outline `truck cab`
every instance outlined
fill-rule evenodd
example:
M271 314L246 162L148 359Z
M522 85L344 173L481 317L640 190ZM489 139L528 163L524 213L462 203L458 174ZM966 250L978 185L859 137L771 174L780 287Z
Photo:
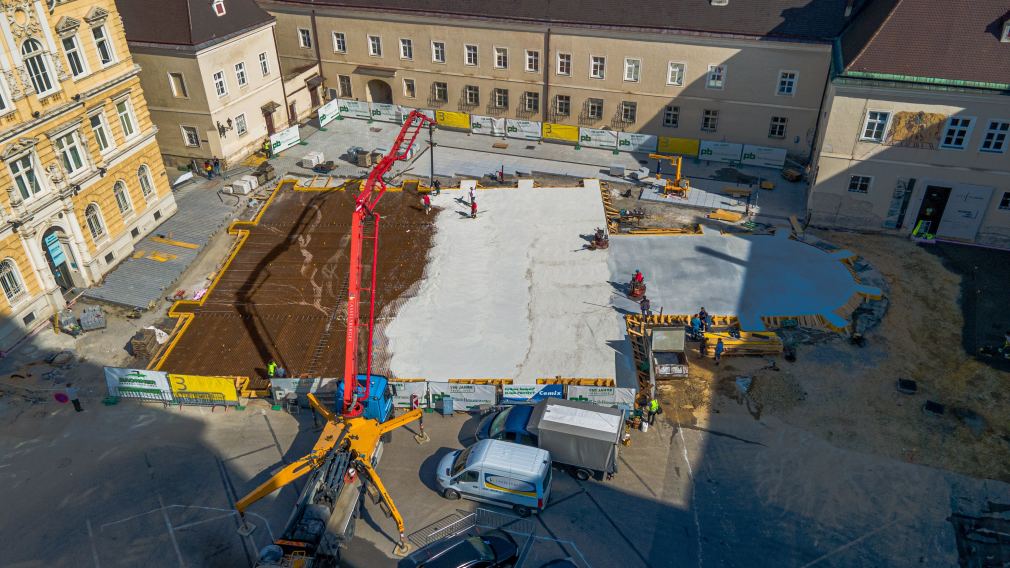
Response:
M366 374L357 374L354 393L364 407L363 418L373 419L381 423L386 421L392 416L393 408L393 394L387 378L381 375L371 375L371 385L368 398L364 399L366 378ZM337 384L336 393L336 410L339 415L341 410L343 387L343 381L339 380Z

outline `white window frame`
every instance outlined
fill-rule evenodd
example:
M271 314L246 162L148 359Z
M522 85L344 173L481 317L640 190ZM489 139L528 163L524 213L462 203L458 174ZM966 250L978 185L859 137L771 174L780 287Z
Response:
M140 187L143 198L148 202L158 199L157 192L151 172L150 167L146 164L142 164L137 171L138 183ZM145 186L149 188L150 191L145 191Z
M1006 153L1008 143L1010 143L1010 120L997 118L987 120L988 126L982 137L979 146L979 151L984 153L995 154ZM993 134L993 141L997 140L1001 134L1002 136L998 149L985 149L984 146L990 134ZM1001 130L998 128L993 128L994 124L1006 125L1006 129Z
M592 79L597 79L601 80L605 79L607 66L606 61L607 60L606 56L602 56L590 55L590 62L589 77ZM595 74L596 70L595 65L595 59L601 59L600 75Z
M244 61L236 63L234 67L236 79L237 84L240 88L248 85L248 75L246 71L246 67Z
M602 120L605 112L605 100L597 98L588 98L586 105L586 110L587 118L594 120ZM595 114L591 111L595 107L599 107L599 113Z
M634 124L637 120L637 102L633 101L621 101L621 121L627 124ZM628 112L630 108L630 119L628 118L629 112Z
M29 37L20 43L21 56L24 62L24 66L29 76L29 81L36 92L36 96L40 99L58 91L60 87L54 72L54 68L45 49L45 44L39 39L33 37ZM49 89L40 92L35 84L35 75L31 69L32 66L28 64L28 60L35 60L42 66L40 71L49 84ZM34 50L30 55L24 52L24 45L30 41L35 42L39 47L36 53Z
M120 121L120 125L123 130L124 138L128 140L140 135L140 127L137 121L135 110L133 106L132 101L129 97L113 101L116 108L117 116ZM120 112L118 106L121 103L125 105L125 113L133 132L127 135L126 128L123 118L123 113Z
M106 154L116 149L115 139L113 135L104 112L104 108L98 111L93 113L88 116L88 122L95 140L96 146L98 146L100 154ZM106 142L105 148L102 148L96 128L92 121L93 118L98 118L102 134Z
M479 66L479 44L464 44L464 65L471 66ZM473 62L470 62L470 48L472 48L473 56Z
M199 129L194 126L184 125L180 125L180 127L184 144L187 147L196 148L200 147L201 143ZM189 133L190 129L195 136L196 143L195 145L190 142Z
M369 57L382 57L382 40L380 35L372 34L368 34L367 36L368 50Z
M72 76L75 80L87 76L90 72L87 58L79 40L78 34L74 34L61 38L61 45L63 48ZM75 56L80 65L81 69L81 73L74 73L74 66L71 62L71 56L72 52ZM71 43L73 47L67 48L67 42Z
M212 74L212 81L217 98L222 98L228 95L228 88L225 74L223 70L218 70Z
M405 98L416 98L416 83L414 79L410 78L405 78L402 80L403 86L403 90ZM410 89L407 88L408 82L410 85Z
M572 76L572 53L558 52L556 60L556 74L559 76ZM562 64L563 60L567 65L567 72L562 72Z
M220 17L226 15L226 8L223 0L214 0L212 4L212 8L217 16Z
M467 106L478 106L480 103L480 89L478 85L464 85L464 101ZM475 94L471 103L471 93Z
M7 165L10 173L13 187L17 189L23 202L28 202L45 192L47 188L43 184L42 178L39 174L40 169L39 165L39 161L33 150L28 153L18 156L7 161ZM29 159L28 169L15 172L14 165L26 159ZM30 195L25 196L17 182L19 178L27 185ZM26 174L29 168L31 172L30 181ZM34 186L35 190L33 192L31 186Z
M709 64L706 76L706 88L713 90L725 90L727 72L727 65L723 64ZM715 73L718 70L719 75L718 84L714 83Z
M867 142L882 143L886 137L889 126L893 116L893 112L889 110L873 109L868 109L862 122L862 127L859 133L859 140ZM866 136L871 119L872 113L884 114L886 119L881 123L878 119L874 119L874 124L880 124L881 126L879 139L871 136Z
M495 108L503 109L507 109L509 105L509 93L508 89L500 88L494 88L492 92L492 101ZM503 98L505 102L501 102Z
M639 58L624 58L624 82L633 82L635 83L640 82L642 71L642 60ZM634 70L635 72L633 77L629 78L629 71L631 71ZM637 63L637 66L634 64Z
M188 99L188 86L186 85L185 76L180 72L167 72L168 81L173 97L176 98ZM183 91L180 95L173 80L173 76L178 76L180 80L180 84Z
M770 116L768 136L771 139L785 139L788 127L788 117L782 116ZM777 127L781 127L781 135L774 134L774 132ZM780 122L776 120L780 118Z
M508 69L509 59L508 47L494 46L494 69ZM504 64L501 64L503 60Z
M539 93L530 91L525 91L523 97L523 104L526 112L537 113L540 111L540 106Z
M776 96L780 96L791 97L795 96L798 87L799 75L799 71L795 70L786 69L779 71L778 80L776 86ZM791 84L789 86L789 92L782 91L784 77L786 73L792 74Z
M561 94L555 96L555 114L559 116L571 116L571 95L559 95ZM566 108L563 112L561 109L562 98L564 99Z
M702 122L700 130L704 132L717 132L721 116L720 109L702 109ZM705 127L706 119L710 118L715 121L714 127Z
M525 54L525 66L524 68L526 72L536 73L540 73L540 52L537 50L528 50L524 50Z
M107 225L100 207L97 203L91 202L86 207L84 213L87 228L89 229L89 233L94 243L99 243L103 242L109 238ZM88 213L93 208L97 214L96 218L97 222L97 231L91 217Z
M61 134L52 138L53 147L61 164L62 164L69 178L72 178L88 170L90 167L86 145L82 143L81 138L76 129ZM74 168L72 163L74 156L73 154L76 149L76 161L79 163Z
M432 83L432 96L434 101L439 102L448 102L448 83L443 81L436 81ZM441 86L444 90L441 96L439 96L439 86Z
M333 49L334 53L347 53L346 40L346 36L344 32L333 31L332 33Z
M239 113L235 118L235 126L236 132L240 137L248 134L248 125L245 113Z
M269 75L271 71L271 69L267 52L263 52L259 54L258 59L260 64L261 74L265 77Z
M16 262L13 258L8 257L0 261L0 286L2 286L5 296L11 306L15 306L28 299L27 288ZM14 289L8 290L9 284ZM7 278L8 272L10 275L10 279Z
M666 84L670 86L674 86L683 87L686 73L686 63L678 61L668 61ZM676 81L672 81L671 78L673 74L673 70L678 67L679 65L679 79Z
M662 126L666 128L679 128L680 108L678 105L664 105L663 110ZM675 119L672 121L667 120L671 115Z
M298 44L301 49L310 49L313 47L312 42L312 36L311 31L307 28L297 27Z
M104 68L114 65L118 62L118 57L111 38L105 25L103 24L92 27L92 35L95 45L96 53L98 54L100 66ZM104 44L107 49L110 59L107 63L102 61L100 45ZM96 31L102 35L101 39L97 38Z
M124 180L116 180L113 185L113 193L117 206L117 208L123 218L127 218L131 216L136 212L129 194L129 189ZM120 199L120 195L116 190L117 187L121 187L123 196L125 201L125 210L124 208L124 204Z
M950 116L947 120L942 134L940 139L940 143L939 147L943 149L956 150L965 150L969 145L973 130L977 122L977 118L969 116ZM961 145L946 144L944 141L952 128L964 129L963 141ZM951 123L955 120L968 120L967 126L960 126L954 127Z
M852 174L846 188L847 192L863 194L868 194L873 186L874 176L869 176L854 174ZM853 181L857 179L864 180L866 187L865 191L856 190L852 189L853 185Z
M399 42L400 60L413 60L413 46L412 39L408 38L400 38Z
M446 43L443 41L431 41L432 63L442 64L446 64L447 60L447 52ZM441 54L440 58L435 55L440 53Z

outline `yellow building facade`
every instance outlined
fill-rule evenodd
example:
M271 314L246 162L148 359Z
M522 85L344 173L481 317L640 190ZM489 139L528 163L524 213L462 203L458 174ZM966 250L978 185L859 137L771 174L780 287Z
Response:
M113 0L0 0L0 175L0 270L0 349L7 349L62 307L77 290L99 282L105 274L133 252L134 244L177 210L139 80L139 69L128 52L122 23Z

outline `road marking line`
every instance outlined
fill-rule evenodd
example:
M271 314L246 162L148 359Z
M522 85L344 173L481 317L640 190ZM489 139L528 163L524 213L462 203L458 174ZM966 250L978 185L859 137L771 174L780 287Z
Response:
M174 527L174 530L178 531L184 529L192 527L198 525L235 516L238 512L232 511L230 513L206 519L192 522L177 526Z
M682 445L683 455L687 468L688 477L691 481L691 509L696 527L696 535L698 551L697 557L698 561L698 567L701 568L703 563L702 537L701 532L700 520L696 505L696 492L697 482L694 476L693 469L689 456L684 433L684 429L679 419L679 411L676 415L678 433Z
M100 568L100 565L97 547L94 539L94 535L92 525L90 519L86 519L86 525L88 533L91 549L92 554L94 562L96 568Z
M853 546L883 530L897 523L899 519L895 519L849 542L836 548L806 564L805 564L800 568L807 568L819 563L823 560Z
M174 530L166 511L165 505L162 498L159 493L158 499L161 506L161 512L173 546L179 561L179 565L181 568L185 568L185 563L175 536Z

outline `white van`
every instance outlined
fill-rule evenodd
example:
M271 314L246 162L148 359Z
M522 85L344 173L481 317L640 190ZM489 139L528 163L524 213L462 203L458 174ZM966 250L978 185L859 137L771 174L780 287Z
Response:
M551 479L551 459L549 451L494 439L484 439L465 449L450 453L442 458L437 469L437 480L442 496L448 499L466 498L506 506L511 506L515 512L524 517L535 511L543 510L549 498Z

